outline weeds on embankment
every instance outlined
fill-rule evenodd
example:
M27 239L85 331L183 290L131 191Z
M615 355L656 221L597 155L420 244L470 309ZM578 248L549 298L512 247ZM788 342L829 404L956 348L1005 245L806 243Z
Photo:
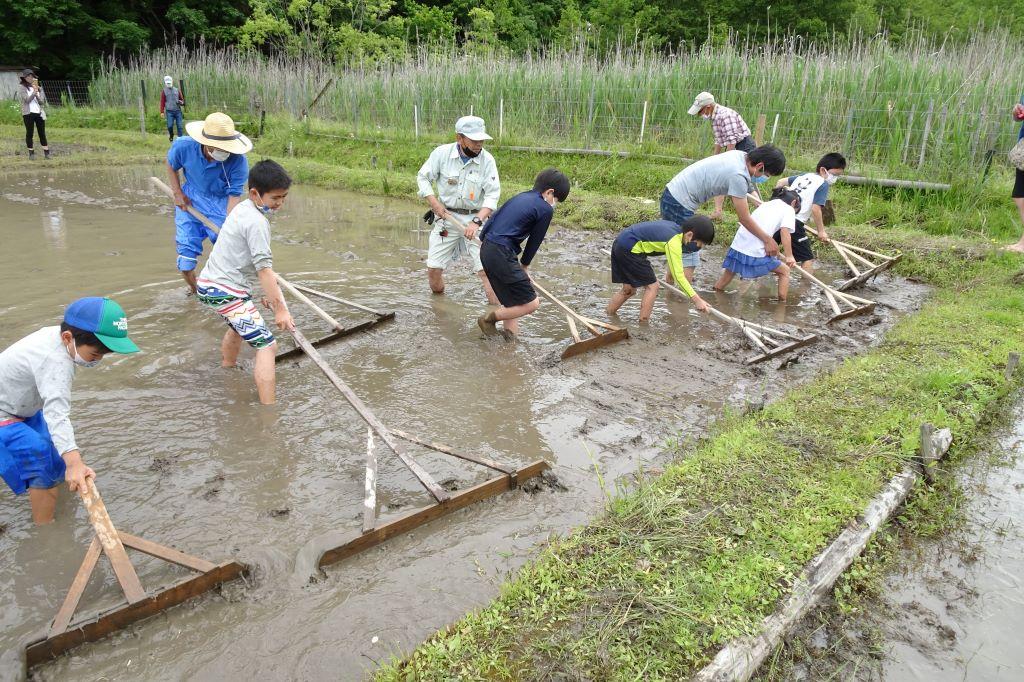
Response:
M754 633L807 562L853 519L882 486L916 452L921 421L951 428L957 442L970 443L983 415L995 408L1011 389L1001 372L1008 354L1024 349L1024 293L1010 281L1018 261L1004 254L980 260L939 261L929 268L941 290L918 314L902 319L877 348L767 406L760 414L723 419L707 439L666 468L664 474L616 497L605 515L567 538L557 540L509 581L495 601L420 645L406 661L380 670L379 680L518 679L563 675L575 679L681 679L693 673L732 637Z

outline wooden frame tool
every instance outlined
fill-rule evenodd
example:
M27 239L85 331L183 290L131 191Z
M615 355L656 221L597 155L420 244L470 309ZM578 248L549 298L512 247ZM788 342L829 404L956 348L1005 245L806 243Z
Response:
M738 327L756 349L762 352L745 360L745 364L749 365L761 362L804 346L817 340L818 334L812 334L805 336L799 336L776 328L747 321L740 318L730 316L709 305L708 312L717 319L727 324ZM683 291L663 279L658 279L661 285L685 298L689 298Z
M79 494L88 512L95 534L65 599L44 637L29 643L25 649L28 668L53 658L83 643L99 640L109 634L244 575L248 569L234 560L216 564L115 529L92 479L88 479L88 488ZM102 553L108 557L127 604L73 621L83 593ZM144 590L126 551L126 547L189 569L197 574L155 591Z
M520 481L537 476L549 466L543 461L537 461L519 470L482 457L458 453L447 446L422 440L404 432L387 428L327 364L301 331L296 329L291 332L299 348L308 355L368 425L363 523L361 532L340 545L323 552L317 563L321 567L334 563L382 542L393 536L424 524L434 519L478 501L516 487ZM380 439L410 470L436 501L432 505L403 515L382 525L377 526L377 459L375 448L375 438ZM502 475L466 490L452 494L440 486L434 479L405 449L400 440L410 442L435 451L499 471ZM288 291L294 294L294 287L288 286Z
M311 308L315 313L329 324L333 331L326 335L310 342L313 347L318 347L359 332L366 331L395 318L395 312L382 312L324 292L319 291L303 285L293 284L277 274L277 282L299 300ZM345 328L341 323L310 299L306 294L318 297L348 306L373 314L376 318ZM275 356L275 362L303 356L304 350L297 346L291 349L280 352Z
M532 284L539 292L558 307L563 310L574 342L564 349L561 355L562 360L629 338L628 330L581 315L573 310L549 292L535 280L531 277ZM577 321L585 327L592 337L587 339L583 339L576 323Z
M867 314L873 311L876 306L875 302L852 295L831 287L797 264L793 266L793 269L820 287L823 291L826 300L835 314L825 324L829 324L856 315Z
M844 261L851 273L852 277L836 286L836 290L843 291L860 286L894 265L902 259L902 253L898 253L894 256L889 256L833 239L831 243ZM875 258L876 262L867 257Z

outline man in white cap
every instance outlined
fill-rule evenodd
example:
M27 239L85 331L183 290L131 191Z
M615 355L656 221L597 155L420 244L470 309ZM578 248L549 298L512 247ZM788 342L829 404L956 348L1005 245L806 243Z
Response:
M216 240L216 234L187 212L186 208L191 205L220 227L230 212L242 199L248 175L248 165L245 154L253 148L251 141L244 135L236 131L233 120L225 114L215 111L203 121L193 121L186 125L187 137L180 137L172 143L167 155L167 169L170 187L174 191L177 259L177 267L190 289L190 294L195 294L197 289L195 269L207 238L213 244ZM184 171L185 183L181 183L178 171Z
M164 87L161 92L160 107L160 114L165 115L169 139L172 143L174 139L174 128L176 124L178 138L183 136L183 117L182 108L185 103L183 96L178 88L174 88L173 79L170 75L164 75Z
M705 119L711 121L712 130L714 138L714 154L716 155L724 151L736 149L749 153L757 147L753 139L749 128L741 116L735 110L717 103L710 92L700 92L687 112L691 115L700 115ZM711 216L715 220L721 219L724 200L724 196L717 196L715 200L715 209Z
M492 139L486 132L483 119L475 116L464 116L456 122L456 142L436 147L418 172L419 195L427 200L430 206L427 219L433 226L429 239L427 262L429 286L435 294L444 294L443 270L465 253L472 258L474 270L481 279L488 301L493 305L498 305L480 260L480 244L475 238L480 227L497 207L500 194L500 182L494 158L483 147L483 142ZM467 227L463 228L447 219L452 216Z

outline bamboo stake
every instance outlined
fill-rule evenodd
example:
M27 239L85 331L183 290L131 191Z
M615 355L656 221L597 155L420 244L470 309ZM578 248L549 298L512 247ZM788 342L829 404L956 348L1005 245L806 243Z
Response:
M374 529L376 518L376 496L377 462L374 446L373 428L368 426L367 448L363 524L362 528L364 533Z

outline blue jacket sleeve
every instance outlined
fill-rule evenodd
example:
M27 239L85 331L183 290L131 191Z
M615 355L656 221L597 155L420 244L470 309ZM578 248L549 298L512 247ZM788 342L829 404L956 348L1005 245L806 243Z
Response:
M167 153L167 162L175 171L180 170L183 166L180 153L182 148L179 144L171 144L171 145Z
M528 241L525 247L520 261L522 265L529 266L533 259L546 235L553 214L553 210L550 206L546 206L547 210L539 209L535 209L536 214Z
M231 164L227 174L228 178L227 195L232 196L241 196L244 192L245 184L248 178L248 163L245 155L236 155L238 161Z

